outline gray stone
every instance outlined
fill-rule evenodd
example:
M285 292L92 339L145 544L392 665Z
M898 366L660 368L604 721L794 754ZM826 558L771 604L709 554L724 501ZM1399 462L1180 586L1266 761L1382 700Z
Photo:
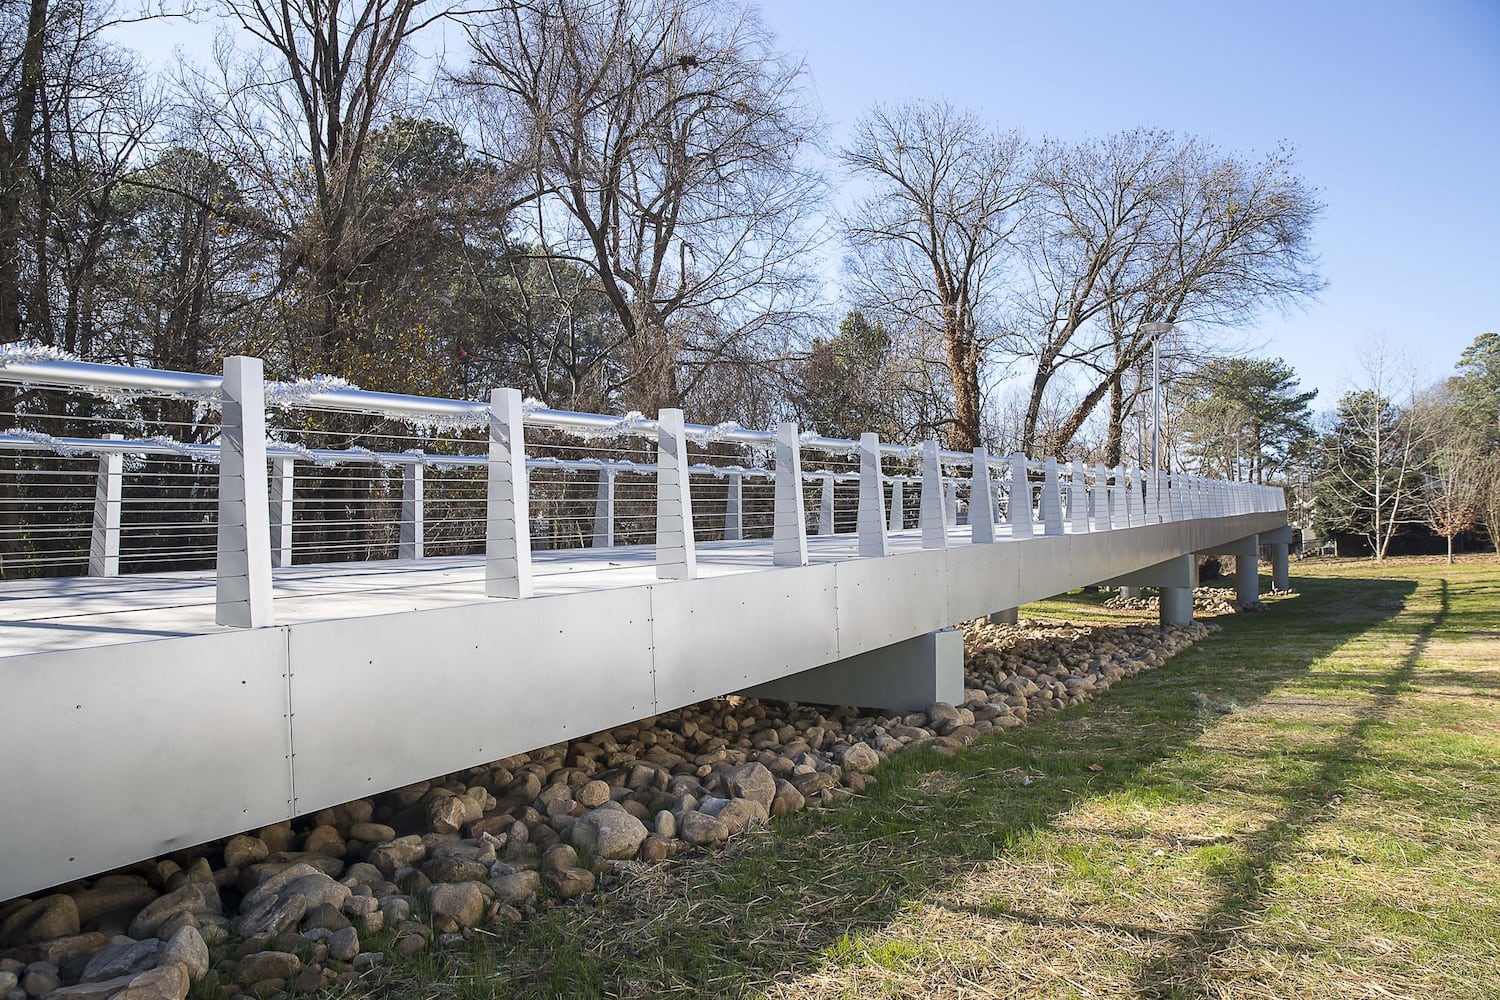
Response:
M770 770L760 763L755 762L727 769L721 775L723 786L734 798L747 799L758 802L768 810L775 796L776 788L775 779Z
M367 853L367 861L377 869L385 879L390 880L398 868L414 865L426 857L427 849L420 837L414 835L398 838L372 847Z
M202 979L209 971L210 957L207 945L203 936L199 929L194 927L184 927L171 936L160 952L159 965L179 964L184 967L191 981L196 982Z
M338 961L351 961L359 951L360 942L356 931L352 926L335 932L329 937L327 944L329 958Z
M489 884L494 891L496 898L503 903L514 904L523 903L534 898L541 888L541 877L536 871L520 871L491 879Z
M705 813L694 811L685 813L678 820L679 834L686 843L702 846L720 843L728 838L729 832L725 824L716 817Z
M163 943L155 937L136 942L112 944L89 960L79 978L80 983L92 983L127 976L132 976L156 967L159 963Z
M730 835L738 834L753 823L766 821L770 818L767 808L758 801L746 798L738 798L732 800L722 807L715 818L725 826Z
M668 810L660 810L654 818L654 832L664 839L670 840L676 836L677 828L676 817Z
M12 947L77 935L81 929L78 909L74 898L57 893L22 905L9 914L0 925L0 948Z
M847 770L862 774L868 773L880 764L880 758L876 751L865 743L859 742L849 747L843 754L842 763Z
M148 905L132 920L128 932L129 936L138 939L154 936L165 922L177 913L191 913L197 916L209 915L216 916L222 915L222 905L216 885L210 883L190 882L180 888L157 899Z
M298 956L289 952L271 951L264 951L249 955L241 959L235 971L235 981L245 985L249 985L271 979L289 979L300 971L302 963Z
M595 808L611 800L612 796L610 786L602 780L594 780L588 782L578 789L574 796L576 801L587 808Z
M428 894L428 904L433 926L440 933L451 933L459 929L476 926L484 916L487 904L484 894L476 883L452 883L432 886Z
M595 875L586 869L573 867L567 867L547 871L544 877L550 892L561 900L569 900L593 890L595 883Z
M384 954L379 952L365 952L356 955L352 962L354 971L361 974L369 972L384 962Z
M9 970L4 970L0 972L0 997L6 994L18 987L18 978L14 972Z
M485 881L489 875L489 866L478 861L457 857L430 858L421 864L420 871L433 883L452 883Z
M571 832L572 843L580 849L596 857L611 859L632 859L649 832L641 820L621 809L602 807L590 811L574 823Z
M367 843L381 843L395 839L396 833L394 829L383 824L368 822L352 823L349 829L349 838Z
M29 996L40 997L58 990L62 985L62 981L55 971L36 970L26 973L21 982L21 987Z
M140 881L121 879L106 882L102 880L89 888L75 891L72 895L77 908L80 925L87 925L107 913L119 910L138 910L152 902L158 895L157 891L146 883Z
M265 860L271 852L268 845L258 837L247 835L236 835L227 841L223 850L224 861L227 867L242 868Z
M380 903L379 899L373 896L352 895L343 902L342 909L345 914L353 918L365 917L377 911Z

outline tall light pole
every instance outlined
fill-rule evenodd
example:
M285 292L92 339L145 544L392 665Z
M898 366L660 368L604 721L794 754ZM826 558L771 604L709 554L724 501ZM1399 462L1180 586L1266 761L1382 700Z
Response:
M1153 501L1158 507L1157 512L1159 516L1160 470L1162 455L1162 446L1160 430L1161 413L1159 347L1161 340L1173 330L1174 323L1148 323L1142 325L1142 331L1151 338L1152 348L1153 394L1152 463Z

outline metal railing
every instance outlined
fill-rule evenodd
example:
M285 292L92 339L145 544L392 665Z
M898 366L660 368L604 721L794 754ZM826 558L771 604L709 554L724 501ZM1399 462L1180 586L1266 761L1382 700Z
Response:
M166 437L56 436L21 426L0 435L0 451L45 455L72 463L75 494L84 462L95 462L93 496L5 496L11 523L34 501L56 502L74 513L89 511L86 570L97 577L118 574L122 559L140 566L199 559L216 568L216 621L245 627L272 624L271 569L304 561L389 552L402 559L423 559L435 544L483 553L485 595L521 599L533 595L532 551L558 541L602 547L645 534L654 544L657 577L688 580L698 575L697 542L706 537L732 542L769 530L773 566L807 565L809 535L853 534L859 557L885 556L891 532L918 528L924 548L945 548L965 509L972 544L994 543L1001 523L1012 538L1112 530L1159 522L1286 509L1280 488L1115 467L942 449L935 440L908 447L865 434L857 441L802 434L793 422L768 430L685 424L681 410L614 416L549 409L511 389L495 389L488 403L372 392L327 379L265 384L258 358L228 357L222 376L103 365L13 351L0 354L0 384L99 395L118 403L147 398L176 399L219 410L218 443L189 443ZM481 453L446 454L307 447L268 434L267 410L361 415L474 437ZM306 533L309 498L298 496L298 475L311 468L349 470L350 490L379 492L391 514L365 519L386 526L379 543L327 541L298 548L298 530ZM529 455L528 432L586 441L631 439L655 446L651 461ZM132 515L123 485L136 471L126 464L154 458L167 467L150 472L167 485L173 476L201 479L181 498L160 486L153 516ZM36 566L81 565L83 534L48 522L65 542ZM441 493L442 517L432 517L427 472L478 475ZM143 547L139 540L168 529L193 532L191 545ZM771 492L769 510L751 519L748 489ZM554 496L538 497L538 480L555 472L564 477ZM315 522L325 532L342 524L335 509ZM824 467L803 471L804 453L822 454ZM15 475L44 483L48 471L39 467ZM581 473L594 479L584 492L567 484ZM622 491L622 477L649 477L648 481ZM711 495L712 517L694 510ZM533 517L533 500L553 514ZM804 489L816 485L816 507ZM747 452L762 464L742 465ZM211 484L203 471L217 464ZM399 475L399 498L389 480Z

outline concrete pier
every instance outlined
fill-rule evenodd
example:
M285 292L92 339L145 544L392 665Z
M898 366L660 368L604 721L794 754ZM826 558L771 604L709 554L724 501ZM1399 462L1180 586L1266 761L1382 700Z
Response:
M937 701L955 705L963 702L964 680L963 633L950 627L869 651L747 689L740 693L765 699L835 705L851 705L895 713L918 711Z

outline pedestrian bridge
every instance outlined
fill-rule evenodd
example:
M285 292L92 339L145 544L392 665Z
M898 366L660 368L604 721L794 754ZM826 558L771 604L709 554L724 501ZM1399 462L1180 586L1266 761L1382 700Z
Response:
M222 376L97 365L14 348L0 358L13 426L0 435L0 557L0 694L7 709L0 731L0 900L735 691L903 710L962 698L962 645L949 626L1093 583L1161 587L1164 621L1190 618L1195 552L1241 554L1240 597L1255 599L1255 553L1269 545L1275 584L1285 587L1289 530L1280 489L1015 456L801 434L790 422L771 430L685 424L681 410L619 417L552 410L504 389L479 402L376 393L325 380L266 384L256 358L227 358Z

